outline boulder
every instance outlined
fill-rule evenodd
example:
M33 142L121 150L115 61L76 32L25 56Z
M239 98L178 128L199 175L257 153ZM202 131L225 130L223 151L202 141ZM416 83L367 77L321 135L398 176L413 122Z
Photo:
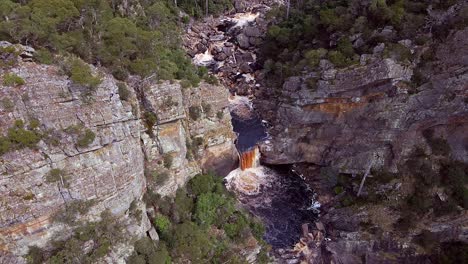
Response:
M249 39L246 35L242 34L240 34L236 37L239 47L240 47L244 49L246 49L250 47L250 44Z

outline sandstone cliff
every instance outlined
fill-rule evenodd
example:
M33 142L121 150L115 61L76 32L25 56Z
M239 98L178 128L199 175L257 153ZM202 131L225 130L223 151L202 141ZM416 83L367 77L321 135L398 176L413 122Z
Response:
M225 173L236 161L229 113L227 109L227 91L221 86L202 84L198 88L182 89L178 82L173 83L134 79L127 85L117 81L102 69L92 68L93 73L101 78L100 84L91 91L71 81L60 66L38 64L30 59L34 50L17 44L14 51L5 56L12 63L0 69L0 96L2 100L0 111L0 134L7 137L11 130L36 136L35 144L8 149L0 158L0 260L8 263L23 262L22 258L31 246L49 247L52 240L65 239L74 227L61 219L59 212L69 212L76 222L98 221L102 212L109 210L125 228L122 233L129 233L129 239L106 256L108 262L122 262L132 251L132 237L138 238L144 235L151 227L141 198L146 191L148 178L149 188L163 195L171 195L182 185L201 170ZM6 81L7 76L18 76L24 83L11 84ZM148 171L166 175L155 182ZM71 211L77 203L86 207L85 211ZM126 86L124 96L120 96L122 86ZM2 43L3 47L12 48L11 44ZM134 214L133 210L140 210L142 214ZM152 122L148 122L148 117L153 116Z
M361 59L361 65L343 69L334 69L327 61L322 61L322 70L305 76L290 77L284 84L276 100L271 100L276 91L264 87L259 95L256 104L262 111L264 118L272 124L271 135L271 144L263 146L263 157L265 162L273 164L287 164L305 162L325 166L333 166L339 168L341 172L350 173L364 172L372 161L374 167L387 167L396 172L396 165L406 157L416 145L428 147L422 135L423 131L429 128L435 129L438 135L447 139L453 151L454 158L467 161L468 154L465 146L468 139L465 132L468 126L466 98L467 94L466 53L468 29L454 33L447 42L437 48L433 64L437 66L437 71L425 73L430 81L421 87L413 88L409 85L415 64L406 64L390 58L382 59L378 54L360 56L372 59L368 60ZM415 56L420 56L424 48L415 45L411 46ZM317 79L316 85L312 87L306 83L309 78Z

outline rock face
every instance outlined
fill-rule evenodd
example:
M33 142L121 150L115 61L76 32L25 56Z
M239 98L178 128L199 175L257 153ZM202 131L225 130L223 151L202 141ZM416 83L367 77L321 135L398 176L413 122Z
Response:
M267 29L266 13L271 9L275 1L237 1L236 7L238 13L240 9L244 13L227 14L218 18L206 18L205 21L197 21L188 28L183 40L189 55L193 57L196 64L197 57L202 55L208 50L213 57L209 65L212 69L213 74L217 76L229 89L233 94L250 96L259 84L255 80L261 73L260 68L256 61L256 52L263 42L263 36ZM241 2L242 9L237 8Z
M271 123L271 143L262 146L263 161L273 164L288 164L304 162L325 166L333 166L345 173L356 173L365 171L371 161L375 167L387 167L395 172L396 166L416 146L428 146L421 132L429 128L434 129L437 135L447 139L453 151L453 158L468 161L467 138L466 131L468 127L468 108L466 103L468 75L466 73L467 66L466 51L468 29L452 34L448 41L437 49L435 65L440 69L428 77L430 81L414 91L408 84L412 75L414 65L406 65L390 59L375 59L362 66L356 66L340 70L325 70L319 79L314 72L309 76L291 77L284 84L279 96L273 96L273 89L263 89L259 95L256 104L265 119ZM310 85L305 84L310 78L314 78L316 84Z
M18 87L10 87L0 84L0 97L5 101L12 102L11 106L0 108L0 132L3 136L16 120L22 120L27 124L34 120L38 120L40 131L45 135L35 148L26 148L6 153L0 157L0 256L4 252L18 256L26 253L29 245L43 247L49 239L67 228L51 219L55 212L74 200L93 201L93 206L89 214L82 217L87 220L95 220L103 210L108 209L113 213L125 217L125 212L133 200L141 198L145 187L143 153L140 146L140 126L138 116L134 115L130 104L121 100L117 92L116 80L102 72L102 82L93 93L93 99L89 101L84 100L82 88L71 83L67 76L59 74L59 67L20 61L17 66L7 70L0 70L0 76L7 72L12 72L24 79L25 84ZM81 132L90 129L95 135L93 142L85 147L78 147L76 136L68 131L74 126ZM60 169L66 177L66 185L61 187L58 182L49 182L46 177L52 169ZM140 234L147 230L139 230Z
M75 201L91 201L92 205L88 213L80 215L80 222L97 221L102 211L109 210L122 222L131 236L142 237L151 227L141 199L148 188L163 195L173 195L177 189L195 175L203 171L213 171L222 175L228 173L236 164L237 160L228 107L228 91L222 86L203 83L197 88L183 89L178 82L143 81L132 77L127 87L129 94L122 99L119 95L119 83L110 75L99 69L91 69L103 80L93 91L73 83L68 76L62 74L59 66L50 66L24 60L19 57L11 59L15 66L0 68L0 136L5 136L18 120L22 120L27 130L34 122L39 124L36 129L42 136L37 146L9 151L0 156L0 263L25 263L23 258L30 246L48 247L50 241L71 232L72 227L55 219L56 212ZM124 263L125 257L132 253L132 244L121 246L106 257L107 263ZM8 86L3 85L6 74L14 73L25 81L24 85ZM129 207L133 200L142 213L142 220L130 216ZM85 144L80 141L87 133L95 136ZM148 128L149 115L154 117L152 126ZM58 172L59 178L49 177L53 171ZM151 179L155 174L148 171L157 173L158 180ZM27 48L17 45L16 48L21 51ZM152 237L158 237L152 229Z
M232 131L228 106L228 91L224 87L202 83L198 88L183 89L178 82L171 83L167 82L160 84L154 82L147 82L140 85L140 90L146 111L152 111L156 114L158 122L151 127L151 133L142 133L143 146L148 168L157 172L169 174L166 182L158 186L154 185L153 189L164 195L174 194L176 189L186 183L190 178L203 171L212 171L222 176L226 174L236 166L237 156L233 141L235 136Z

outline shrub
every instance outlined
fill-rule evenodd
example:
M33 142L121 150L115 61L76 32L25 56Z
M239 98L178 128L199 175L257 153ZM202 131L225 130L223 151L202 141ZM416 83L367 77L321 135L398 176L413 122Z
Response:
M3 107L6 111L10 112L14 110L14 106L15 106L13 102L8 98L4 98L3 100L2 98L2 103Z
M411 50L405 46L401 44L397 43L398 44L388 44L384 51L384 56L389 57L391 57L399 61L405 62L406 61L410 62L412 58Z
M19 86L25 84L25 81L19 76L14 73L7 73L3 75L3 85L8 86Z
M131 94L127 87L128 86L124 83L121 82L117 83L119 96L121 100L128 101L130 98Z
M155 217L154 222L154 224L157 229L158 232L165 233L169 231L171 224L170 220L166 216L159 214Z
M36 50L36 52L34 58L40 63L45 64L49 64L47 65L53 64L53 56L47 49L43 48Z
M433 138L431 139L430 139L429 143L433 152L433 154L437 155L441 155L446 156L450 155L451 149L451 148L446 139L440 138Z
M67 183L68 178L67 174L63 170L56 168L52 169L46 174L46 182L50 183L61 182L63 181L63 184L66 186L64 187L68 187L68 181Z
M348 37L342 37L338 42L337 50L347 58L352 59L355 54L353 46Z
M38 142L42 139L42 135L38 131L34 130L26 130L24 127L24 122L21 120L16 120L14 126L8 129L7 137L0 137L0 155L2 155L9 151L16 149L31 148L35 147Z
M317 90L318 87L317 82L318 84L318 79L316 78L308 78L306 81L307 86L312 92Z
M163 159L164 163L164 167L168 169L170 169L172 167L173 163L173 156L169 153L168 153L164 155Z
M320 49L311 50L307 51L304 56L308 63L309 67L314 68L318 66L321 59L325 57L327 53L327 50L322 48L318 48Z
M190 220L194 206L194 203L192 198L188 196L188 195L185 189L180 189L176 192L176 196L174 200L174 212L180 219L181 220Z
M167 171L163 171L158 173L157 171L152 171L151 173L151 177L154 182L158 185L162 185L169 179L170 175Z
M336 195L341 194L344 190L342 186L337 186L333 188L334 192Z
M83 134L80 135L77 140L77 146L81 148L83 148L87 147L92 143L94 142L95 138L95 133L89 129L86 129Z
M439 244L438 240L437 235L427 230L423 230L422 233L415 237L415 242L427 250L431 250Z
M101 81L100 77L97 77L93 75L91 70L89 66L79 59L72 59L70 63L70 79L75 83L86 87L92 89L96 88L102 81Z
M181 80L180 84L183 89L187 89L187 88L191 87L191 84L189 80L184 79L182 80Z
M224 111L223 110L219 110L216 114L216 116L218 119L222 119L224 116Z
M219 85L219 82L217 78L213 75L206 75L206 77L204 78L206 82L212 85Z
M203 102L202 103L202 107L204 112L207 116L211 115L212 111L212 106L210 104Z
M191 119L196 121L197 120L201 117L201 108L198 106L190 106L189 109L189 115Z
M27 253L26 258L28 264L40 264L44 262L46 252L42 249L36 246L30 246Z
M197 201L195 207L195 219L199 225L204 225L208 226L213 224L218 215L218 208L224 205L225 201L224 197L218 194L214 193L203 193L197 197Z
M340 68L348 66L350 64L346 57L339 51L330 51L328 54L328 58L335 66Z
M153 112L145 112L144 115L145 122L149 131L152 131L153 126L157 123L158 120L157 115Z
M189 189L191 193L197 196L202 194L204 193L208 193L212 191L215 184L214 176L210 174L199 174L189 181L188 186Z
M233 216L234 219L230 221L223 226L223 228L228 236L229 237L236 240L240 241L245 239L250 232L249 225L249 224L244 214L238 213Z
M178 225L174 229L174 241L173 252L175 256L183 259L187 259L194 263L199 263L205 260L209 259L209 255L212 245L208 233L203 230L195 224L191 222L185 222Z

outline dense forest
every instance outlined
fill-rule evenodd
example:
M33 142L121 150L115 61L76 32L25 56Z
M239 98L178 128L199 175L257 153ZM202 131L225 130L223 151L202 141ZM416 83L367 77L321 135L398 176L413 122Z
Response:
M96 0L91 1L73 0L42 0L20 1L0 0L0 39L32 46L38 50L37 58L42 63L53 63L53 54L74 55L89 63L108 68L117 79L124 80L132 73L144 77L154 75L161 80L180 79L192 85L196 85L207 72L198 69L191 64L185 53L181 48L181 29L184 24L189 22L190 16L198 17L204 14L217 14L230 7L229 1L176 1L154 0L136 2ZM180 10L185 11L185 15L181 15Z
M422 1L404 0L381 0L363 1L355 0L351 1L337 0L329 1L309 0L291 2L290 11L284 6L272 10L268 16L276 21L268 30L266 41L261 50L264 62L264 68L268 71L275 74L269 74L271 84L276 86L289 76L297 75L304 71L312 71L317 70L321 59L327 59L337 67L342 68L359 63L360 54L372 54L374 47L380 43L385 43L384 57L391 57L403 62L409 62L413 59L410 50L398 41L408 39L419 45L430 44L436 39L444 38L452 28L464 28L468 22L468 10L459 12L458 16L445 23L429 27L428 10L446 10L457 1L427 0ZM314 80L310 80L310 84L314 87ZM433 33L433 38L428 35L429 31ZM430 58L430 50L425 56Z
M122 231L123 227L107 210L102 214L100 222L83 223L76 221L76 215L86 213L90 206L90 202L77 202L69 206L68 210L62 210L57 214L56 219L75 227L75 231L72 237L65 241L59 240L53 241L54 249L47 251L31 246L28 257L29 263L93 263L107 254L112 247L125 240L134 240L134 253L128 258L127 263L136 264L152 263L157 264L180 263L202 263L208 259L212 263L247 263L240 251L257 239L260 243L262 250L257 257L257 263L268 263L267 246L262 239L264 228L261 222L253 217L246 211L237 207L235 197L227 191L222 182L222 178L209 174L198 175L188 182L187 186L178 190L175 197L162 197L150 191L143 197L149 210L155 210L155 216L151 221L160 236L160 240L155 242L148 237L144 237L138 240L128 236ZM129 209L131 216L141 220L142 211L133 202ZM94 249L84 254L81 250L90 239L97 241Z

